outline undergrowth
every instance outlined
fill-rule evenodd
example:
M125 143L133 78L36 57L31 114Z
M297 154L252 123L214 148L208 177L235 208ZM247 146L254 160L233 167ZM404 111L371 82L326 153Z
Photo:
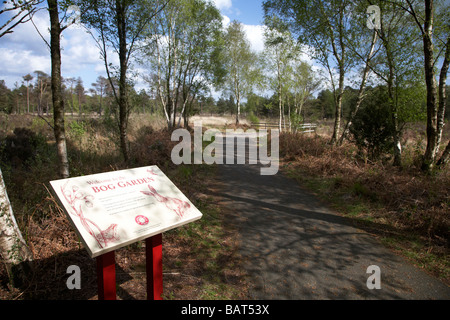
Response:
M206 197L204 191L210 181L214 181L215 168L207 166L175 166L170 160L170 153L174 144L171 140L170 132L161 125L161 120L147 116L131 117L129 134L131 159L129 164L123 163L116 137L110 132L111 126L102 119L66 119L66 131L70 168L72 177L137 167L157 165L204 214L202 220L163 234L163 245L164 299L232 299L243 294L241 275L236 267L235 245L230 234L225 230L219 209L214 200ZM97 290L95 260L90 258L63 211L50 191L49 181L58 179L56 163L56 149L51 128L40 118L28 116L8 116L6 129L0 132L0 141L4 141L17 128L28 128L40 143L31 146L26 160L17 159L13 161L2 156L0 163L10 199L19 227L33 254L32 271L27 280L19 289L10 285L4 264L0 264L0 299L43 299L47 300L64 299L96 299ZM119 299L146 299L145 278L145 246L140 242L116 251L117 294ZM79 265L82 273L82 290L68 290L66 283L67 277L66 268L71 265ZM5 153L4 144L0 152Z

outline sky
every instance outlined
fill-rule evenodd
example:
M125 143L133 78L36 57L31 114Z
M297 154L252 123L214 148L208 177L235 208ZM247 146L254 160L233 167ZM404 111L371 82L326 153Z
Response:
M0 80L5 80L7 87L13 89L16 83L19 87L23 81L23 76L30 74L35 77L34 71L40 70L50 75L51 69L50 52L42 37L49 41L49 18L47 10L40 10L35 15L33 19L35 26L29 22L25 24L18 25L13 32L0 38ZM91 84L95 82L98 76L106 76L105 69L103 62L100 58L98 49L92 38L82 27L74 25L63 31L61 43L62 49L62 77L67 78L82 78L85 89L91 88ZM242 23L254 50L259 51L263 49L263 40L262 23L263 17L262 0L213 0L222 13L224 26L236 19ZM40 31L42 38L37 31L36 27ZM6 20L2 16L0 20Z

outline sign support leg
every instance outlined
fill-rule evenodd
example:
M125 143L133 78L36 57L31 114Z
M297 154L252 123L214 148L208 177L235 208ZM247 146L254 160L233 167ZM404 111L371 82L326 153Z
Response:
M162 300L163 285L162 262L162 234L160 234L146 239L146 263L147 285L147 300Z
M115 261L115 252L113 251L97 257L97 271L98 293L98 300L116 300L116 284Z

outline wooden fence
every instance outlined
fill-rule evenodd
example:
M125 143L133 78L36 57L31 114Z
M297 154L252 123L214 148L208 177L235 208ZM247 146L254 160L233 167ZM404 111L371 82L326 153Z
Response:
M303 133L312 133L316 132L317 126L317 124L311 123L301 123L297 128L297 130ZM275 128L279 128L279 123L271 122L262 122L258 123L252 124L253 127L257 127L262 129ZM283 129L284 125L282 125Z

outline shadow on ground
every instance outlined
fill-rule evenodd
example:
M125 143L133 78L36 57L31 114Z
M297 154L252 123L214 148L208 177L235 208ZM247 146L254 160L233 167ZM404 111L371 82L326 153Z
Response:
M300 188L296 182L279 174L275 176L261 176L259 166L245 165L222 165L220 170L221 174L220 182L222 191L214 195L221 197L221 205L228 208L231 223L238 229L241 252L246 270L253 287L250 292L252 299L450 299L450 288L407 262L384 247L372 235L354 226L352 221L328 209L312 195ZM381 290L368 290L367 281L372 274L367 272L368 266L377 265L381 270ZM367 225L368 230L378 226Z
M20 299L33 300L97 300L98 296L96 259L90 258L85 249L80 249L58 254L46 259L38 259L31 262L29 271L26 279L18 289L22 292ZM116 287L118 300L139 300L146 299L145 293L146 278L144 272L138 272L137 276L126 270L118 263L116 263ZM81 281L81 290L74 289L70 290L66 283L74 272L67 272L67 268L74 265L80 267ZM136 277L141 277L141 281L136 281ZM135 286L139 283L139 289Z

